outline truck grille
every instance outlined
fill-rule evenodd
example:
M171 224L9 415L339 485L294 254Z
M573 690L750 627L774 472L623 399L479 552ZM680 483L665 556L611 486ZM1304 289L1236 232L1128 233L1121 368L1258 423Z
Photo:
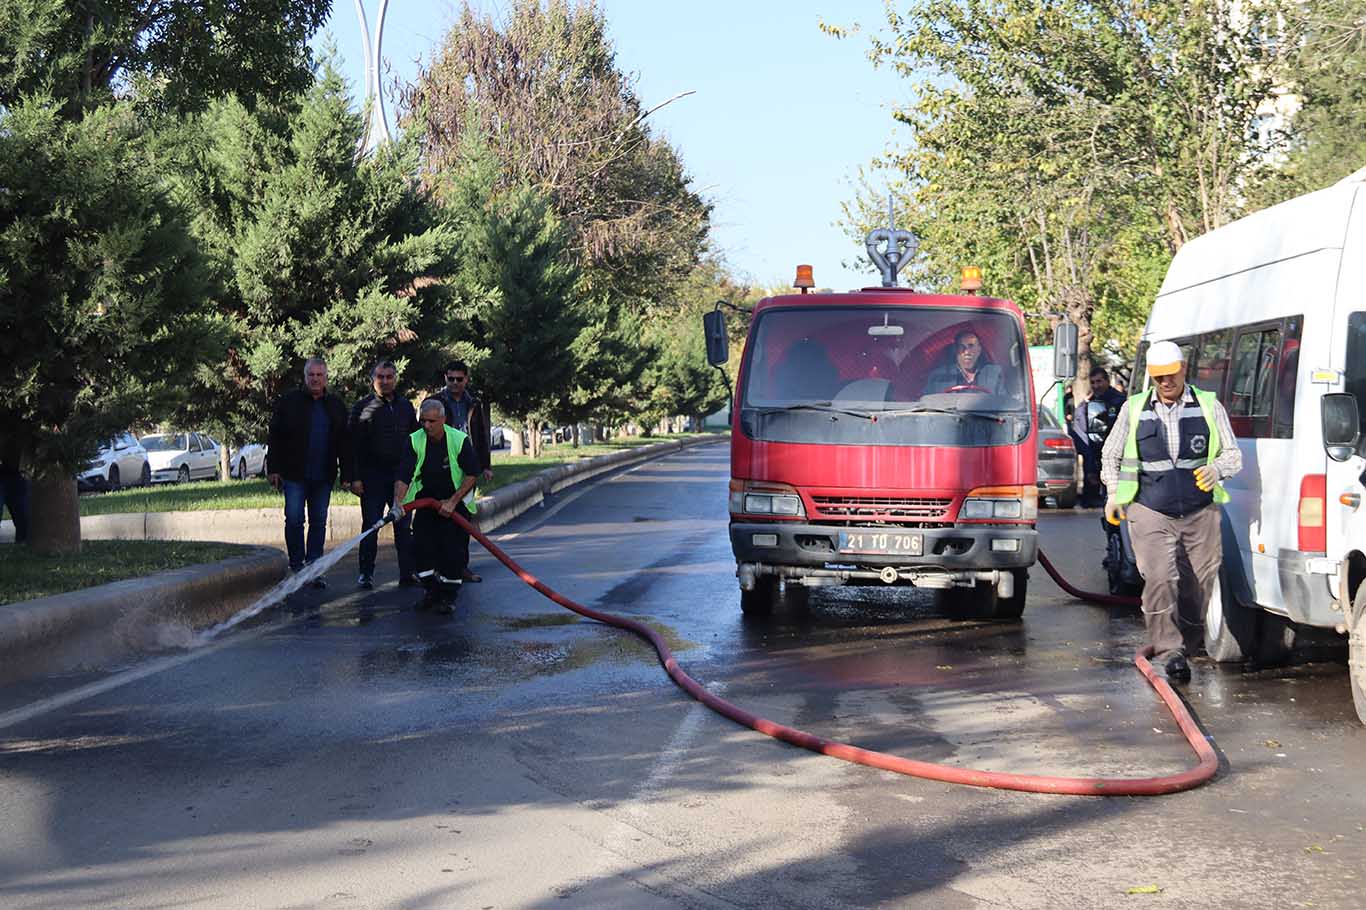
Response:
M823 496L812 496L813 505L825 517L845 519L861 519L900 522L946 522L952 502L951 498L911 498L877 497Z

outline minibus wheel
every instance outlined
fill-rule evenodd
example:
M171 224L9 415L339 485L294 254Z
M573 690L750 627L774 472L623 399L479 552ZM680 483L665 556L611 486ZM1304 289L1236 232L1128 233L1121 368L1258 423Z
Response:
M1210 596L1205 608L1205 648L1210 658L1219 663L1240 662L1252 656L1258 638L1257 617L1253 611L1239 603L1230 591L1225 571L1221 568L1212 585Z
M1354 704L1359 720L1366 724L1366 581L1358 586L1353 603L1353 622L1349 642L1349 673Z

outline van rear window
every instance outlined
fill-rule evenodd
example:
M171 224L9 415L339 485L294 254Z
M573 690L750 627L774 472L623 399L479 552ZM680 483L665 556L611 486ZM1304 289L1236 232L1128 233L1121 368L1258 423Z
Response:
M1344 379L1346 384L1344 390L1356 398L1359 413L1366 413L1366 313L1356 312L1349 315Z

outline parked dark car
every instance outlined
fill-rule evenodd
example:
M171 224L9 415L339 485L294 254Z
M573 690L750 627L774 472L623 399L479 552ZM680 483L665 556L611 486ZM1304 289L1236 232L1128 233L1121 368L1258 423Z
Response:
M1077 477L1077 455L1073 441L1054 413L1046 407L1040 407L1037 412L1039 417L1037 485L1040 505L1044 505L1048 497L1057 508L1070 509L1076 505L1078 492Z

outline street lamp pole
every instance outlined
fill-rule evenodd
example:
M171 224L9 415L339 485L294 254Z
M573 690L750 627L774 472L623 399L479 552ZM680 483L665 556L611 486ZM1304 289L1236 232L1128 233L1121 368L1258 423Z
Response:
M380 0L377 15L374 42L372 48L363 0L353 0L359 22L365 58L365 103L369 112L361 147L363 152L371 151L383 141L393 141L387 120L387 115L381 81L382 47L384 19L387 11L388 0ZM373 127L378 119L378 131ZM377 137L372 145L371 136Z

